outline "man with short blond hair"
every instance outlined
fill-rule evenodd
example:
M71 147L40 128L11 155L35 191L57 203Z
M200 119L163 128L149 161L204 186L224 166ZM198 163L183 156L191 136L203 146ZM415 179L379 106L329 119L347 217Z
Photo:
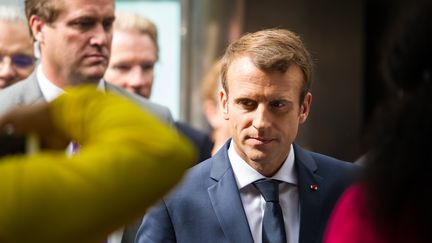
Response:
M116 20L114 24L114 31L112 47L112 53L107 71L105 75L105 79L112 84L116 85L146 98L150 98L154 77L154 68L159 56L158 57L159 48L157 42L157 29L154 23L147 18L131 12L117 12L116 16Z
M109 83L125 89L132 93L134 93L148 99L150 98L155 76L154 72L155 65L159 57L159 48L157 42L157 30L156 26L152 21L145 17L132 12L120 12L116 12L116 20L114 23L112 49L109 65L104 77ZM212 143L209 136L186 123L176 121L175 126L180 132L188 137L195 146L199 155L196 162L203 161L211 156L211 151Z

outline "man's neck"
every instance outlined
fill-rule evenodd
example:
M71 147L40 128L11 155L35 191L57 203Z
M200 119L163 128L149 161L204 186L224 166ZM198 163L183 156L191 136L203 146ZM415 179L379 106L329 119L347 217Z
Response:
M42 58L41 66L42 68L42 72L46 79L56 86L61 89L65 89L67 86L71 86L70 84L71 82L67 80L65 79L67 78L62 78L60 74L57 72L62 68L54 68L54 69L58 69L55 71L53 71L53 66L48 63L43 62L44 59Z

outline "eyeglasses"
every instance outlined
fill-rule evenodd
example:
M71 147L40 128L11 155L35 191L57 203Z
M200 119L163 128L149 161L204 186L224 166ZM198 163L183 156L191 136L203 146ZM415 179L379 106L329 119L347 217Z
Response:
M35 61L35 59L34 57L29 55L23 54L6 55L0 54L0 68L3 68L3 66L5 63L5 57L9 57L10 59L11 64L16 68L22 68L20 69L28 68L34 65Z

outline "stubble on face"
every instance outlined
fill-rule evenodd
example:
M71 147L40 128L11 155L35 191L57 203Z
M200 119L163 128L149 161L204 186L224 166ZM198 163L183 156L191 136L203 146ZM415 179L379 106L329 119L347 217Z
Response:
M263 175L270 176L276 173L287 157L292 143L296 137L300 120L300 112L299 97L303 82L303 76L299 67L294 65L284 73L262 71L253 64L249 57L245 56L234 60L228 69L227 78L229 90L229 98L225 96L221 101L224 108L225 118L229 122L236 151L248 164Z
M62 8L63 8L55 21L47 26L46 43L43 43L42 56L42 61L45 73L50 80L57 81L56 85L60 87L85 83L98 83L103 76L108 65L112 35L112 24L114 20L114 2L111 0L95 0L91 1L81 0L63 2ZM45 55L47 60L44 62Z

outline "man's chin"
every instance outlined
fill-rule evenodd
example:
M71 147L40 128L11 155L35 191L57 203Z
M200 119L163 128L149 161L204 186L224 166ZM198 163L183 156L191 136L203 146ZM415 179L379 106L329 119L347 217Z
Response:
M76 77L74 78L76 82L74 83L91 83L96 84L102 79L106 69L104 68L90 68L83 70L75 75Z
M83 69L83 75L89 77L99 77L99 79L103 77L106 71L107 67L108 66L102 65L97 65L99 66L94 66Z
M269 157L267 152L254 149L247 152L247 157L252 161L254 161L258 163L264 162L268 160L268 156Z

